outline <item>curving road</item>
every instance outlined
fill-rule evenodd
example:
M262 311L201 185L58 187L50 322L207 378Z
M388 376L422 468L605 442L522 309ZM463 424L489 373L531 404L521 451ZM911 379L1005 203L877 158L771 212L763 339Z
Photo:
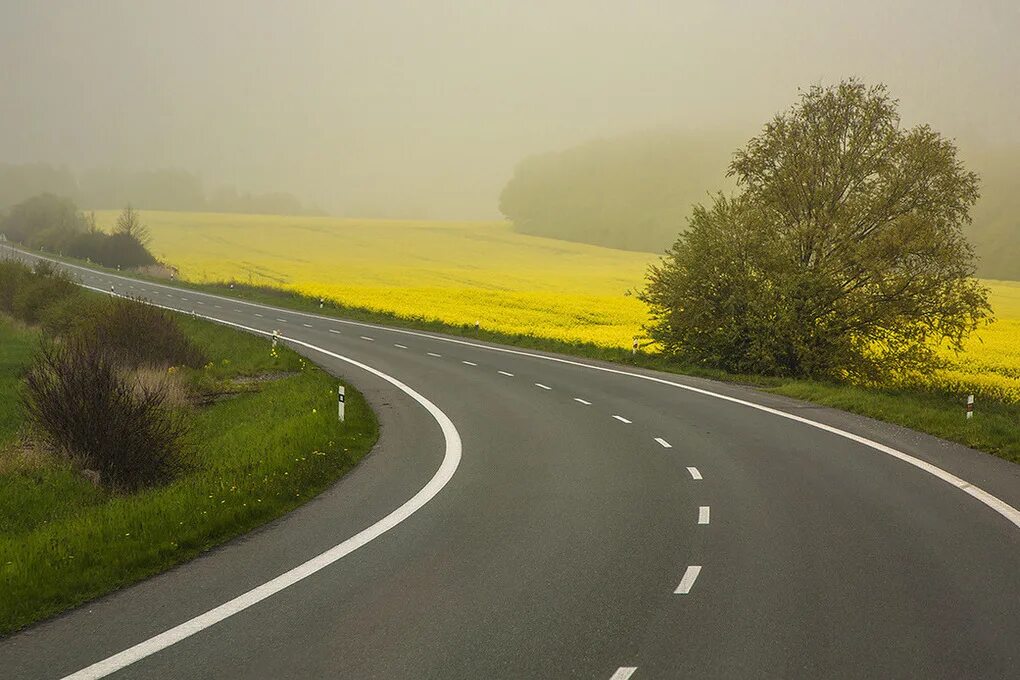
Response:
M84 285L228 322L257 333L278 330L299 351L358 386L378 410L382 431L376 450L336 486L294 513L185 565L0 641L0 678L19 678L413 678L1020 678L1020 476L1020 466L902 428L732 385L555 356L455 338L325 318L74 268Z

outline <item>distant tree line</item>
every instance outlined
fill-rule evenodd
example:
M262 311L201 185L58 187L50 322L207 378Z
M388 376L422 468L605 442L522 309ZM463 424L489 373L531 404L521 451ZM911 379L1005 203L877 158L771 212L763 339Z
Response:
M719 184L736 145L734 139L693 138L680 132L654 132L593 141L561 151L532 156L521 163L501 194L500 209L520 233L563 239L617 248L659 252L673 244L677 232L687 228L693 205L709 200L708 191L735 189L734 182ZM978 275L989 278L1020 280L1020 191L1015 190L1020 169L1020 149L1015 146L977 152L967 159L982 176L982 197L974 207L968 232L978 257Z
M709 189L718 188L718 179L725 171L727 143L713 139L696 139L674 132L653 132L612 139L595 140L566 150L533 156L521 162L500 196L500 210L512 222L517 232L632 250L661 251L674 241L678 229L684 225L694 203L705 200Z
M285 192L252 193L240 192L234 187L224 186L209 190L197 176L182 170L129 171L116 169L93 169L75 173L66 168L43 164L0 164L0 211L33 196L44 193L67 197L81 205L93 209L108 209L130 204L142 209L157 210L199 211L272 214L321 214L321 210L306 207L294 196Z
M112 233L105 233L97 227L93 214L80 211L72 200L51 194L40 194L16 204L0 221L0 232L6 239L34 248L88 260L110 267L135 267L155 264L156 260L146 247L149 239L147 230L140 220L138 213L129 206L122 211Z

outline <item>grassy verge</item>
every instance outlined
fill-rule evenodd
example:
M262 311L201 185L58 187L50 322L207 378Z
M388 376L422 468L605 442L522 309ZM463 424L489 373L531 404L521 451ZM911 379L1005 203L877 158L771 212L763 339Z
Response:
M529 335L513 335L420 318L410 318L327 302L321 310L318 301L296 293L273 288L242 285L185 283L180 285L202 291L300 311L404 328L434 332L658 370L755 386L766 391L840 409L918 430L1020 463L1020 405L986 400L978 404L976 417L970 421L965 420L965 395L910 389L866 388L816 381L729 374L722 371L676 364L659 355L643 352L633 354L625 349L604 347L585 343L571 343Z
M189 471L169 484L132 494L117 494L96 486L59 459L23 447L17 435L22 422L16 396L19 378L37 341L37 333L5 320L0 321L0 562L0 635L166 569L292 509L333 483L368 452L378 435L376 418L359 393L347 386L347 422L341 426L334 415L336 380L291 351L281 347L274 357L266 340L193 319L181 318L178 323L212 360L188 378L201 384L228 384L236 387L211 405L195 408L191 418Z
M918 430L983 451L1014 462L1020 462L1020 404L983 400L978 404L975 418L968 422L965 418L965 395L921 390L863 388L824 382L729 374L722 371L678 364L658 355L639 351L636 355L624 349L603 347L588 343L572 343L530 335L513 335L421 318L412 318L329 302L320 310L318 300L296 293L275 288L223 283L203 284L175 281L173 285L280 307L352 320L440 333L663 371L755 386L764 390L840 409ZM140 277L157 282L168 283L151 277Z

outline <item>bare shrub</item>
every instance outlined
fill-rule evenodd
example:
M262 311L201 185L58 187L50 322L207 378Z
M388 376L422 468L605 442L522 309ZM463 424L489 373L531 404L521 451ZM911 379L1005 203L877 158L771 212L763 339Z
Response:
M167 406L167 393L157 387L137 384L124 372L115 355L96 343L77 338L61 344L48 343L41 347L25 378L24 405L30 422L34 424L45 442L71 459L82 468L98 471L102 484L127 491L165 482L181 468L183 439L186 432L184 420Z
M108 312L95 319L93 323L80 329L82 335L92 335L101 346L116 354L123 364L130 368L171 365L197 368L207 363L204 354L183 332L169 313L154 307L129 300L119 299L113 302Z

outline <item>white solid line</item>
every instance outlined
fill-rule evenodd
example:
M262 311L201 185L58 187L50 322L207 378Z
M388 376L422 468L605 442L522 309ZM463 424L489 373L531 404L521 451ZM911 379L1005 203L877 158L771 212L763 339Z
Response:
M656 436L655 441L658 443L664 448L672 448L671 444L667 441L662 438Z
M340 331L335 329L329 329L329 332L332 333L336 334L340 334Z
M574 401L575 401L585 405L592 405L592 402L576 397L575 396Z
M687 471L690 473L691 477L695 480L702 480L703 478L700 472L697 467L687 467Z
M653 382L739 405L803 424L849 440L898 459L931 475L970 495L1020 529L1020 511L997 497L943 469L921 459L857 434L797 415L749 401L651 375L630 372L626 370L588 364L580 361L480 343L410 330L395 328L278 308L214 294L204 293L204 297L218 299L244 305L300 315L326 321L396 333L475 348L563 364ZM19 250L8 245L0 246L28 257L49 261L68 268L93 273L92 269ZM169 285L151 283L147 285L175 291L179 289ZM108 274L109 277L127 281L136 281L122 275Z
M689 594L702 568L701 566L688 566L679 584L674 592L676 594Z
M368 341L374 341L374 338L373 338L366 336L360 336L361 339Z
M396 347L402 349L408 349L408 347L404 345L396 343L394 343L394 347Z
M610 678L610 680L627 680L636 672L637 668L635 667L619 667Z
M698 523L700 525L706 525L710 523L710 506L699 506Z
M125 650L67 676L62 680L95 680L111 674L187 638L252 606L332 564L387 532L415 513L439 493L452 478L458 467L462 456L462 444L459 433L447 415L428 399L396 378L360 362L299 340L288 339L291 343L296 344L348 363L371 373L395 386L423 406L438 423L445 439L445 451L443 461L430 481L400 507L360 532L318 555L266 582L210 610ZM264 331L204 315L203 318L261 335L271 335Z
M470 361L462 360L461 364L462 363L466 365L472 366L476 366L479 364Z
M617 420L626 424L630 424L633 422L621 416L613 414L612 417Z
M543 384L535 382L534 385L545 390L551 390L551 387L547 386Z
M429 356L441 358L443 356L442 355L432 352L427 352L426 354Z
M314 327L310 324L301 324L306 328L312 328Z
M502 375L509 377L514 377L514 374L502 370L498 370L497 372Z

